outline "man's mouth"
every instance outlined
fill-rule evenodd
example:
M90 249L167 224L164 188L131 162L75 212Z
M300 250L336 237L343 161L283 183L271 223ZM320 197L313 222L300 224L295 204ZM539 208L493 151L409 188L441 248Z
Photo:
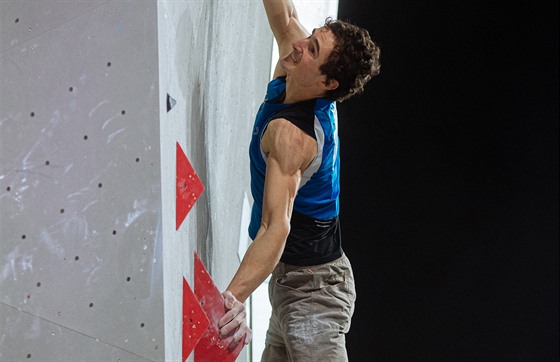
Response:
M295 56L294 52L292 52L291 56L293 61L295 61L293 62L297 64L299 63Z

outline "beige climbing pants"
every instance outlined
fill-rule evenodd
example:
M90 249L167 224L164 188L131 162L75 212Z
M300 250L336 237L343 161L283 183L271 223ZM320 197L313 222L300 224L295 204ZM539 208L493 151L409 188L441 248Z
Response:
M295 266L279 263L273 272L269 284L269 296L272 307L272 312L266 337L266 343L262 358L262 362L284 362L288 361L307 362L348 361L345 343L345 335L349 330L356 297L354 281L351 265L347 257L344 255L337 260L324 264L306 267Z

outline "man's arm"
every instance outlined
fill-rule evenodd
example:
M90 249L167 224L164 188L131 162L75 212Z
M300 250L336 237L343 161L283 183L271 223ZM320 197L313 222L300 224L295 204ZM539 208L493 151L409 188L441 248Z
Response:
M223 295L227 312L218 323L221 335L225 336L234 333L234 340L238 341L245 336L245 343L248 344L251 338L251 332L246 323L246 311L243 303L264 280L268 277L280 260L290 228L290 222L293 204L303 172L313 159L317 151L316 141L304 134L301 130L285 119L278 119L270 122L261 141L262 148L268 155L263 198L261 227L247 251L237 272ZM291 0L263 0L264 5L272 32L278 43L280 59L292 52L292 42L307 37L308 33L299 22L296 11ZM274 77L286 74L277 62Z
M292 42L306 37L310 34L301 24L298 18L297 12L291 0L263 0L263 2L268 19L270 27L278 44L279 50L279 58L281 59L287 55L292 51ZM278 62L275 69L274 78L285 74L285 73Z
M253 292L270 274L278 263L283 252L286 240L290 230L290 222L293 204L301 179L302 174L305 169L312 161L317 151L317 142L286 119L277 119L270 122L262 140L262 147L264 152L268 153L263 200L263 209L261 226L254 240L246 252L237 272L228 287L226 293L231 292L239 302L243 303ZM244 316L238 314L241 310L230 310L220 321L221 332L224 336L235 329L242 321Z
M290 229L290 222L293 204L301 178L302 172L311 161L316 153L316 142L289 121L282 119L277 119L270 122L262 140L263 151L268 153L263 200L263 209L261 225L256 237L248 249L238 271L227 289L233 293L240 301L244 301L270 274L279 261Z

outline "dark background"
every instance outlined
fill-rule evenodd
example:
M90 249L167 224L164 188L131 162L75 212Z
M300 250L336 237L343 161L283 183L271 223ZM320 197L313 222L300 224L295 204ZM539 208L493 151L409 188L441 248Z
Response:
M347 342L350 361L558 361L559 293L558 243L559 207L558 158L559 91L558 54L559 14L558 1L511 2L501 1L418 1L378 0L360 1L340 0L339 18L367 28L382 48L382 73L369 83L364 94L339 105L342 169L341 217L344 248L353 262L358 294L356 310Z

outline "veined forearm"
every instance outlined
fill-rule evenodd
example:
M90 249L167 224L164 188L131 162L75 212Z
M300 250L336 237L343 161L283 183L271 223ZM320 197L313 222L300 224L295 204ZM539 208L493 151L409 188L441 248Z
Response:
M282 255L287 235L285 228L280 227L276 228L269 228L259 234L251 244L246 252L241 264L227 289L240 301L244 302L272 272L278 263Z

